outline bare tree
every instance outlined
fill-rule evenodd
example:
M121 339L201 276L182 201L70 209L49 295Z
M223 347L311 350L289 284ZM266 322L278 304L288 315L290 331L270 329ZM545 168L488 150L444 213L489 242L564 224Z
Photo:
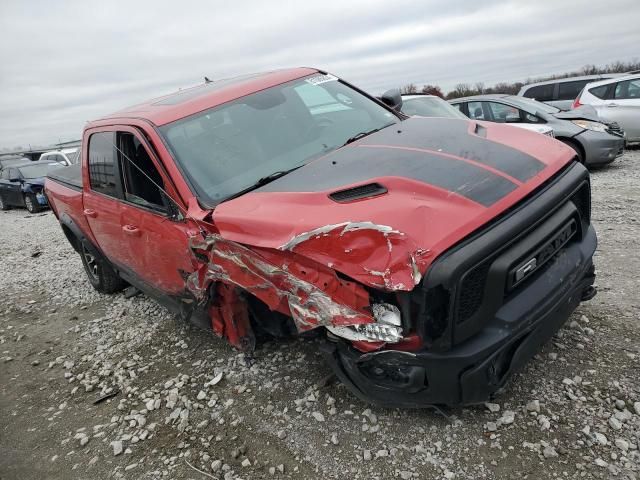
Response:
M444 95L440 87L436 85L424 85L421 90L421 93L433 95L437 96L444 99Z
M401 88L401 93L404 94L414 94L418 92L418 90L415 84L411 83L406 85Z
M477 92L477 94L481 94L485 93L485 87L483 82L476 82L475 85L475 89Z

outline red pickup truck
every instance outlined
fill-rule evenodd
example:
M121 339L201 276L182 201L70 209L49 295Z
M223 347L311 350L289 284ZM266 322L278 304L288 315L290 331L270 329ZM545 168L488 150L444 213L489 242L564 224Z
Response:
M83 134L81 165L54 171L46 181L45 192L68 240L80 255L90 282L98 291L112 293L130 284L245 351L254 350L257 337L295 334L318 328L323 331L323 352L338 376L355 394L369 402L388 406L465 405L485 401L559 329L579 303L595 295L593 257L597 239L590 221L590 185L587 170L573 159L573 151L551 138L507 126L458 119L406 117L398 111L399 95L388 95L379 100L323 70L298 68L211 82L144 103L88 123Z

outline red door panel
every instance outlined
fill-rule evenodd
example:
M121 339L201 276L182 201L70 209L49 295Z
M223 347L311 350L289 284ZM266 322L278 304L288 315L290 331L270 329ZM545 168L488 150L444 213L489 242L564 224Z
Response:
M169 294L178 294L185 290L185 281L180 272L191 272L193 268L188 243L187 224L183 222L176 222L163 215L135 206L123 203L121 207L121 219L119 226L122 233L123 243L128 252L129 257L128 264L137 276L146 283Z

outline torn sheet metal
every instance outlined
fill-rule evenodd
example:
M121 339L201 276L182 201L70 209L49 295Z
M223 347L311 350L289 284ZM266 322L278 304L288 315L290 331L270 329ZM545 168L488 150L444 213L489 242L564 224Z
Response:
M282 246L279 250L292 251L323 263L340 271L346 271L354 278L370 286L391 291L410 291L421 281L422 273L426 268L429 255L428 250L417 247L407 235L389 226L376 224L372 222L343 222L336 224L323 226L295 236Z
M368 293L359 285L339 279L334 272L314 270L308 260L295 258L292 254L280 252L260 254L234 242L230 242L215 234L211 234L204 239L194 236L190 241L191 250L201 263L200 267L187 278L187 288L201 303L213 300L209 310L212 320L212 326L217 333L224 336L235 346L245 349L243 333L236 330L249 330L246 302L239 301L238 294L229 292L229 285L253 295L268 305L270 309L291 316L298 330L305 331L321 326L335 326L354 325L374 322L369 309ZM217 285L214 292L210 292L210 285L219 283L225 285L223 289Z

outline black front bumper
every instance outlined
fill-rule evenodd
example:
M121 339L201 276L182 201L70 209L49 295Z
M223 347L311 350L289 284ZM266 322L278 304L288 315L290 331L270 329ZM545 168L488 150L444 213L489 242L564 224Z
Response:
M475 313L463 322L459 322L460 287L452 287L449 325L455 325L442 333L440 339L421 350L412 352L385 350L362 354L342 339L330 339L323 346L323 353L340 379L359 397L368 402L387 407L425 407L431 405L469 405L486 401L557 332L582 300L593 296L594 269L592 259L597 243L595 231L575 206L575 192L586 180L584 168L580 166L558 181L577 188L565 189L565 199L572 197L563 204L551 195L560 185L551 185L545 194L530 203L545 202L545 196L557 206L530 223L535 225L509 245L491 259L482 301L476 307ZM516 288L507 286L508 274L500 275L499 268L506 260L513 261L512 255L533 239L540 244L536 234L547 229L558 231L557 225L565 225L568 218L574 218L580 225L573 239L566 244L533 275ZM484 235L444 259L440 267L434 268L428 279L434 281L438 268L451 274L468 263L464 249L478 256L477 243L487 241ZM512 221L521 222L531 208L526 208ZM504 272L512 272L510 263L504 266ZM450 282L460 286L461 279Z

